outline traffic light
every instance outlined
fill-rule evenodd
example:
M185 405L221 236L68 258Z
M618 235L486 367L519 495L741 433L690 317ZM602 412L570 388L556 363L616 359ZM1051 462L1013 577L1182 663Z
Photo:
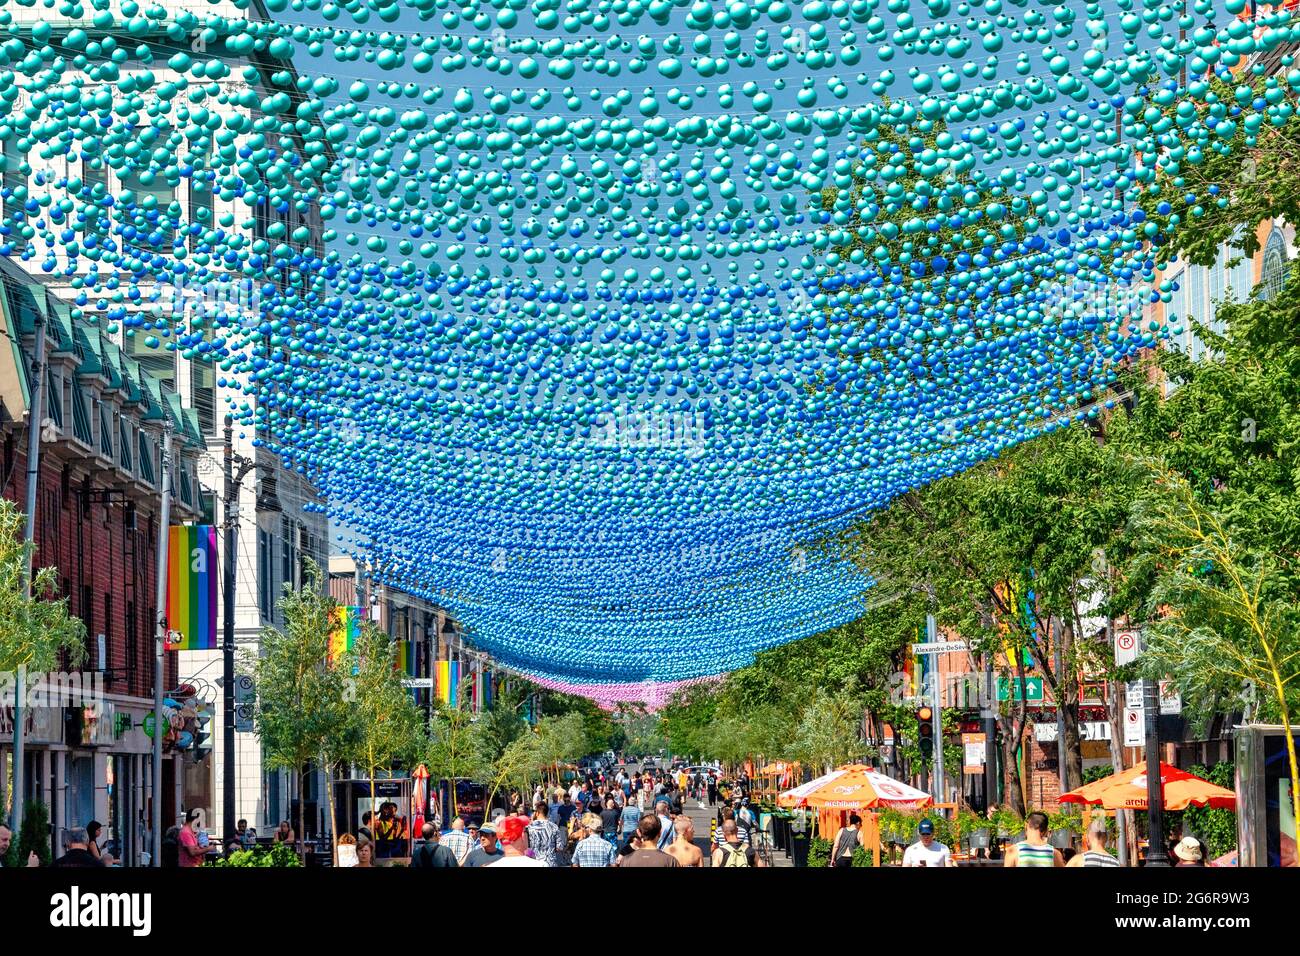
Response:
M931 707L922 705L916 710L916 717L918 725L918 748L923 759L928 760L932 758L934 749L933 728L933 711Z

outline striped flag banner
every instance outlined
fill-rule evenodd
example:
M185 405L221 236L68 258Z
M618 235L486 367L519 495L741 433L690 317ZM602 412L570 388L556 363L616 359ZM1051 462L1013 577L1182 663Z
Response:
M218 567L216 530L214 526L200 525L183 525L169 527L166 605L166 616L169 630L179 633L179 641L165 645L171 650L217 650L217 585Z
M361 606L339 606L331 611L329 650L329 660L331 664L353 649L360 635L361 621L368 614L369 608Z
M450 661L437 661L436 672L436 690L438 698L449 707L454 708L459 705L460 662Z
M397 652L394 663L394 669L404 675L413 677L416 673L416 654L415 641L399 640Z

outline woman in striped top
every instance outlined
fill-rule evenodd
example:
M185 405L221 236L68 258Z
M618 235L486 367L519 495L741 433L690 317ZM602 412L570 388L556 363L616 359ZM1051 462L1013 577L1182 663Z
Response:
M1004 862L1005 867L1064 867L1065 863L1061 853L1047 842L1048 816L1040 811L1034 811L1025 818L1026 839L1012 846L1007 852Z

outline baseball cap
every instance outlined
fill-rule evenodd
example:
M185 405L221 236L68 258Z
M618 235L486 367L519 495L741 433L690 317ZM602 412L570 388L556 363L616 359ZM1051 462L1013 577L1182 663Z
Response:
M486 823L478 828L480 835L485 835L497 836L497 829L494 823Z
M921 834L933 834L934 830L934 826L931 820L927 818L921 820L918 826L918 832Z

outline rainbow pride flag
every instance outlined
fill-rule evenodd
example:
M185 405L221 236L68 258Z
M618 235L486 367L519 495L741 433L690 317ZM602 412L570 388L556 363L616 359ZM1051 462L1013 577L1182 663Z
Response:
M456 661L448 661L444 660L436 662L435 672L435 688L438 699L451 708L457 707L459 703L460 663Z
M212 650L217 648L217 580L219 572L215 526L182 525L169 527L166 603L166 616L169 630L180 633L180 642L166 644L169 650Z
M394 664L394 669L408 677L414 676L416 672L416 649L413 641L400 640L398 644L397 653Z
M340 606L331 611L329 647L329 662L334 662L353 649L360 635L361 621L368 613L368 608L360 606Z

